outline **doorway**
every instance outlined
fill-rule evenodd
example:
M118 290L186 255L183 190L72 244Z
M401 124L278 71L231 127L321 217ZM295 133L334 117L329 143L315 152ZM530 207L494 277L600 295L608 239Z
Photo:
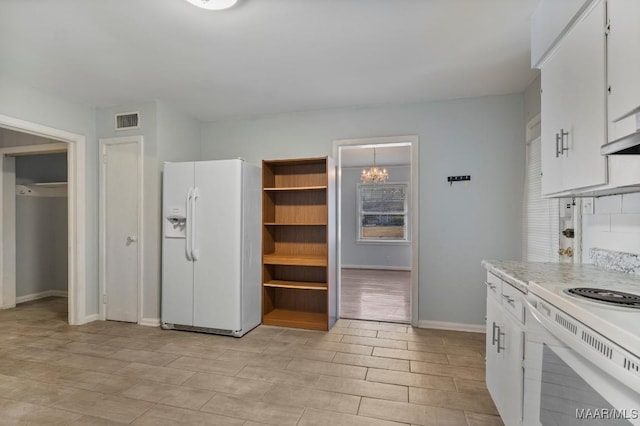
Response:
M86 237L85 228L85 136L79 135L7 116L0 115L0 132L13 132L19 134L21 142L0 148L0 198L3 202L0 211L0 269L2 276L0 282L0 309L14 308L16 304L16 247L15 232L16 228L15 213L15 192L15 170L11 168L14 162L7 160L10 156L50 152L54 149L67 153L67 198L68 226L67 233L68 311L67 318L70 325L83 324L97 319L97 315L86 316L86 261L85 248ZM45 138L49 143L41 144L37 142L24 143L25 138Z
M405 136L334 141L334 154L337 160L338 217L338 293L339 317L365 320L417 324L418 314L418 151L418 138L414 136ZM375 166L385 170L388 176L386 180L372 182L362 178L362 174Z

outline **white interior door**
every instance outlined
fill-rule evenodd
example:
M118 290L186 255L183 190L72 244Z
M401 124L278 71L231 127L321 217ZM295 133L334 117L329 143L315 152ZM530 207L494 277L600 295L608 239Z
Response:
M101 213L102 249L101 264L103 287L104 318L108 320L139 322L139 291L141 280L141 230L142 203L141 198L142 176L141 156L142 137L135 138L117 138L101 140L102 171L101 188L101 198L102 204Z

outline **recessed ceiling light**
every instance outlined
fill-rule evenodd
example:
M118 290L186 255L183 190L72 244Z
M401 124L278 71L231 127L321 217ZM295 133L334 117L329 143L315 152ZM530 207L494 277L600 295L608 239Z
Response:
M194 5L204 9L213 10L221 10L229 8L236 4L238 0L186 0Z

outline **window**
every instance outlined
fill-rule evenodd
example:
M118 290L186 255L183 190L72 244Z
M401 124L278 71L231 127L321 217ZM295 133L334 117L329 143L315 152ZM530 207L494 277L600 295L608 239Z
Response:
M408 241L407 225L408 221L407 194L408 185L404 183L387 183L385 184L358 184L358 241L368 242L375 241Z
M527 161L526 166L524 222L523 259L529 261L558 262L559 237L560 233L559 218L559 208L560 204L558 199L546 199L541 197L541 140L539 137L527 144Z

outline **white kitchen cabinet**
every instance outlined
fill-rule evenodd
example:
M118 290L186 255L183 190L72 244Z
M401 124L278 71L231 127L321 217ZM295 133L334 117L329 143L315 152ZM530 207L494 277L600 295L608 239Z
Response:
M636 131L640 125L636 116L640 111L640 0L607 0L607 9L608 32L607 39L607 73L609 88L608 104L609 142L618 139Z
M601 156L600 147L606 140L606 128L605 23L605 8L603 0L598 0L592 4L558 44L556 48L545 60L542 65L542 91L541 95L542 111L542 195L549 195L578 190L607 183L607 170L606 157Z
M487 286L486 358L486 377L487 387L505 425L518 425L522 423L524 373L523 369L524 347L524 318L521 298L523 294L507 283L488 273Z
M532 16L531 29L531 65L537 67L542 60L555 43L566 31L568 24L573 21L585 7L587 7L591 0L540 0L538 5Z

